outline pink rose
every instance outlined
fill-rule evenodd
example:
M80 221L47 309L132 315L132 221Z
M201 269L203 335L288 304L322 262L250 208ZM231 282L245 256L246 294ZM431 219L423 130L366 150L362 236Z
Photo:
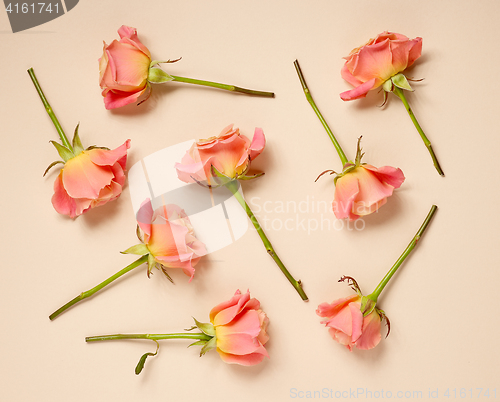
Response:
M250 169L250 164L263 150L265 146L265 137L261 128L256 128L252 142L240 133L238 128L233 129L233 125L228 125L218 136L195 142L182 159L181 163L176 163L175 166L179 179L185 182L191 183L196 181L203 182L209 182L212 176L211 167L213 166L221 173L231 179L246 178L245 174Z
M124 144L113 150L98 149L98 148L84 150L74 157L71 153L71 158L66 161L64 166L54 184L54 194L52 198L52 204L57 212L74 218L93 208L114 200L120 196L125 180L125 172L127 156L127 150L130 146L130 140L127 140ZM59 149L63 147L58 144Z
M387 202L387 197L391 196L395 188L399 188L405 179L402 169L385 166L379 168L366 164L358 164L353 167L355 168L340 175L336 180L336 185L333 204L332 205L335 215L338 219L347 218L350 220L355 220L362 216L370 214L376 211Z
M407 37L403 35L386 31L380 34L374 39L372 39L362 46L352 51L345 59L347 60L341 71L342 78L357 88L339 94L344 101L359 99L365 97L369 91L378 87L391 78L403 71L414 63L421 55L422 43L422 38L418 37L411 40Z
M123 25L118 31L121 39L119 41L115 40L109 45L104 44L103 55L99 60L100 82L100 86L103 90L102 94L106 109L112 109L136 102L139 97L144 94L148 87L148 76L151 59L150 51L138 40L136 29Z
M352 296L337 300L330 304L326 303L320 304L315 312L321 317L327 317L327 320L321 322L329 328L329 333L333 339L351 351L353 346L363 350L371 349L378 345L381 339L381 318L376 308L370 313L364 317L361 308L361 295L354 295Z
M269 337L266 332L269 320L265 313L260 308L260 302L254 298L250 298L250 293L241 294L238 289L234 296L228 301L222 303L213 308L210 313L210 320L215 329L216 344L217 350L222 360L228 363L232 363L247 366L255 365L261 362L265 357L269 357L267 352L263 345L268 341Z
M166 275L165 267L170 268L181 268L186 275L190 276L190 282L195 274L195 266L203 255L207 253L205 246L202 242L195 237L193 228L189 219L184 210L177 205L171 204L161 207L153 211L150 200L146 199L142 204L137 214L137 221L140 228L143 232L143 240L144 245L140 249L136 246L126 251L129 253L140 254L144 255L145 253L150 255L148 275L157 263L162 270ZM135 252L132 251L136 248Z

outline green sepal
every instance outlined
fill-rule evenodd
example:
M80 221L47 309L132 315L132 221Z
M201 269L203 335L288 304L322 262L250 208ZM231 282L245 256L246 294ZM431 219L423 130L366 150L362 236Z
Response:
M173 63L177 62L182 59L180 58L173 60L162 61L156 60L151 61L149 68L151 68L156 65L162 63Z
M344 170L334 178L334 185L336 185L337 180L347 174L354 170L357 166L357 165L351 162L349 162L344 165Z
M204 340L200 340L198 341L197 341L189 345L188 344L188 348L192 346L204 345L208 342Z
M122 254L126 254L145 255L151 253L145 244L138 244L131 247L126 250L121 252Z
M413 93L413 90L407 80L405 76L401 73L399 73L391 78L391 79L395 86L404 90L412 91Z
M361 305L360 309L364 317L368 316L371 312L372 313L376 306L376 302L364 295L361 299Z
M391 79L388 79L388 80L384 82L382 86L385 92L392 92L393 90L393 83Z
M385 338L387 338L390 333L390 322L384 310L376 308L376 310L379 315L381 319L381 321L385 320L388 328L388 330Z
M338 282L347 282L348 286L350 286L352 290L354 290L359 296L363 297L361 290L357 282L353 277L347 276L342 276Z
M216 334L214 326L210 323L202 323L198 321L193 317L194 320L197 327L205 334L212 337Z
M43 175L43 177L47 174L50 169L56 165L61 163L63 164L66 162L62 161L56 161L52 163L48 166Z
M234 180L234 179L227 176L220 172L216 167L212 165L211 168L211 172L214 180L217 185L220 186L225 185Z
M75 157L75 155L69 149L64 146L60 144L55 141L50 141L55 147L59 154L62 159L66 162L71 159Z
M88 151L90 150L97 149L108 150L109 152L110 148L106 147L90 146L84 150Z
M360 166L361 164L361 160L364 155L364 153L362 153L362 149L360 145L361 140L362 136L361 136L358 138L356 155L355 164L356 166Z
M144 241L140 228L140 227L141 226L137 225L136 230L136 235L141 242L145 242Z
M164 265L160 264L159 265L161 269L161 273L162 271L163 273L172 284L174 284L174 281L170 276L166 270L166 267Z
M152 254L148 254L148 269L147 274L149 278L152 271L152 270L156 265L156 261L153 255Z
M73 135L72 145L75 155L77 155L81 153L84 149L79 136L78 131L79 127L79 123L78 123L75 129L74 136Z
M149 69L148 77L148 81L154 83L163 83L167 82L172 81L175 79L159 67L153 67Z
M216 348L217 344L216 338L215 336L208 341L207 341L203 347L200 352L200 357L202 356L209 351L215 348Z
M250 176L245 175L239 176L236 178L239 180L252 180L262 176L266 173L265 172L261 172Z

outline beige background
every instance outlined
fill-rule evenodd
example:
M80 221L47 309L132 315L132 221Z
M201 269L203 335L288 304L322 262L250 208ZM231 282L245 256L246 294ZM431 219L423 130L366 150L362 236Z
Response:
M500 4L496 1L287 1L109 1L83 0L67 15L28 31L12 34L4 11L0 12L1 98L2 248L0 376L2 400L11 401L181 401L285 401L299 398L299 391L365 392L384 392L428 399L430 389L444 399L444 391L466 389L466 399L479 400L477 388L500 394L498 363L499 216L496 204L500 196L497 161L499 148L497 97L498 44ZM83 144L116 147L129 137L132 141L129 166L154 151L195 137L213 136L231 122L251 137L255 126L263 127L269 143L253 166L267 175L244 186L246 196L258 210L266 200L272 202L258 216L269 221L268 235L294 276L302 279L311 302L303 304L265 252L254 229L236 243L213 254L198 265L196 277L190 285L182 274L174 272L174 286L158 273L148 280L144 268L127 276L91 300L86 301L51 323L47 315L78 293L88 289L134 260L118 252L136 243L135 222L127 189L119 200L72 221L54 212L50 200L57 169L42 179L42 172L58 155L48 141L58 137L25 70L33 66L49 100L69 135L79 121ZM268 349L272 359L252 368L225 365L214 350L202 358L183 341L163 342L159 355L149 361L140 377L132 373L140 355L155 348L151 342L84 343L85 336L119 332L175 332L191 326L191 315L206 321L211 307L231 296L237 288L251 290L271 319ZM367 163L401 167L408 180L378 213L366 218L364 230L311 229L278 230L285 219L318 221L335 219L329 211L312 211L312 204L332 200L334 188L330 180L313 181L326 168L340 169L333 146L304 97L292 63L298 57L312 93L349 157L353 157L356 138L362 134ZM363 101L343 103L337 94L351 87L339 77L344 55L385 29L423 38L423 54L409 74L424 79L408 97L441 162L447 177L440 178L401 103L393 95L386 107L380 110L381 94L372 93ZM175 74L276 92L276 99L252 98L184 84L157 86L148 103L110 112L104 109L97 78L103 39L111 43L122 23L138 28L140 38L156 59L183 58L167 70ZM408 244L433 202L440 207L427 233L379 301L393 323L391 335L374 350L349 352L331 340L314 311L319 303L350 295L350 289L336 281L342 274L354 276L369 293ZM287 200L310 206L304 213L282 212L276 207Z

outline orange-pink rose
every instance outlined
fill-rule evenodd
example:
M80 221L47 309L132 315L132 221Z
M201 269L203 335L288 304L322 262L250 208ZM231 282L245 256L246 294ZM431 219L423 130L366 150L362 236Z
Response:
M337 177L333 204L332 205L335 216L339 219L347 218L350 220L355 220L362 216L370 214L376 211L387 202L387 198L392 195L394 189L399 188L405 179L404 175L401 169L388 166L384 166L379 168L366 164L362 164L356 166L348 172Z
M336 300L330 304L326 303L320 304L315 312L321 317L325 317L328 319L322 322L325 326L329 328L329 333L333 339L351 351L354 345L359 349L371 349L378 345L381 339L381 317L375 308L368 315L364 316L361 310L361 296L357 295Z
M357 88L341 93L340 97L345 101L359 99L365 97L370 90L377 88L392 77L403 71L414 63L421 55L422 43L422 38L418 37L411 40L407 37L401 34L386 31L378 35L375 39L371 39L364 45L351 51L351 53L345 59L347 60L341 71L342 77L348 82Z
M119 41L115 40L109 45L104 44L103 55L99 60L100 82L100 86L103 90L102 93L106 109L112 109L124 106L128 104L136 102L139 97L144 94L148 87L148 81L147 81L151 59L150 51L142 44L138 38L136 29L124 25L117 31L120 37Z
M250 298L250 293L241 294L238 289L234 296L228 301L222 303L213 308L210 313L210 321L215 329L216 344L217 350L222 360L228 363L232 363L247 366L255 365L261 362L265 357L269 357L267 352L264 346L270 337L266 333L269 320L265 313L260 308L260 302L254 298Z
M52 204L57 212L74 218L86 212L90 209L114 200L120 196L125 180L125 172L127 156L127 150L130 146L130 140L127 140L124 144L113 150L98 149L98 148L83 150L77 155L66 161L54 184L54 194L52 198Z
M250 164L263 150L265 146L265 137L261 128L256 128L252 142L244 135L240 133L238 128L233 129L233 125L229 125L217 136L195 142L182 159L180 163L175 164L178 176L182 181L190 183L197 181L210 183L212 176L212 166L225 176L231 179L246 178L245 174L250 169Z
M125 252L137 254L150 254L148 275L151 271L154 265L158 264L165 274L164 268L181 268L185 274L189 276L191 281L195 272L195 266L203 255L206 255L207 251L205 245L199 240L195 236L194 230L188 217L184 210L178 206L173 204L162 206L155 210L152 207L151 202L148 198L142 204L137 214L137 221L139 226L143 233L143 242L146 248L136 252L131 252L132 248Z

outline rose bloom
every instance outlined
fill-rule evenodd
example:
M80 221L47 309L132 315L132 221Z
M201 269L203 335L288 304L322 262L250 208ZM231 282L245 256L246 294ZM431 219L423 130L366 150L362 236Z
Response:
M320 304L315 312L321 317L325 317L328 319L321 322L329 328L329 333L333 339L351 351L353 346L365 350L374 348L381 341L381 318L375 309L364 318L361 309L361 298L358 294L352 296L337 300L330 304L326 303Z
M216 336L217 351L224 362L248 366L255 365L261 362L265 357L269 357L264 345L268 341L269 337L266 332L269 320L265 313L260 308L260 302L254 298L250 298L250 293L241 294L238 289L234 296L228 301L222 303L213 308L210 313L210 320L215 328Z
M103 55L99 60L100 86L103 90L102 93L106 109L112 109L120 107L136 102L139 97L144 94L148 87L147 81L151 57L149 50L139 41L136 29L124 25L117 31L121 38L119 41L115 40L109 45L104 44Z
M365 97L370 90L377 88L390 78L403 71L414 63L421 56L422 42L422 38L418 37L411 40L407 37L403 35L386 31L378 35L375 39L371 39L364 45L351 51L351 53L345 59L347 60L341 71L342 77L348 82L357 88L341 93L340 96L344 101L353 100Z
M180 163L176 163L175 166L179 179L185 182L190 183L197 181L202 182L209 182L212 176L211 167L214 166L219 172L232 179L245 174L248 170L251 162L262 152L265 146L265 137L262 129L256 128L252 141L240 133L238 128L233 129L233 125L229 125L217 136L195 142L182 159Z
M190 282L195 274L195 266L203 255L208 254L205 245L195 237L194 230L188 217L183 209L176 205L171 204L158 208L154 212L149 198L142 203L137 215L137 221L140 228L143 232L143 242L156 262L167 268L181 268L186 275L190 276Z
M362 164L337 179L334 198L332 205L335 215L338 219L349 218L349 220L355 220L362 216L370 214L376 211L387 202L387 197L391 196L395 188L399 188L405 179L402 169L385 166L379 168L366 164Z
M127 150L130 146L130 140L127 140L124 144L114 150L96 149L85 150L66 162L54 184L54 194L52 198L52 204L57 212L74 218L86 212L90 209L114 200L120 196L125 180L125 172L127 156Z

